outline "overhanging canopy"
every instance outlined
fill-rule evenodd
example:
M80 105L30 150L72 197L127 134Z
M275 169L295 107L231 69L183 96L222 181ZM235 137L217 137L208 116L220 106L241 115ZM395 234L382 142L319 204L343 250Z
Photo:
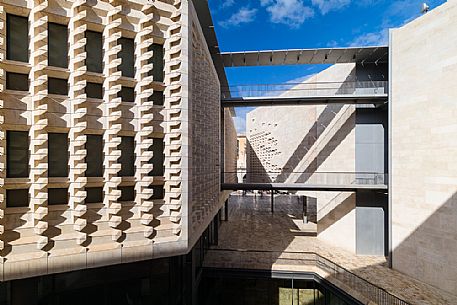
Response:
M374 47L362 47L340 48L312 49L276 50L253 51L237 52L225 52L221 53L222 59L225 67L260 66L289 65L312 64L327 64L350 63L372 64L387 63L388 59L388 46L376 46Z

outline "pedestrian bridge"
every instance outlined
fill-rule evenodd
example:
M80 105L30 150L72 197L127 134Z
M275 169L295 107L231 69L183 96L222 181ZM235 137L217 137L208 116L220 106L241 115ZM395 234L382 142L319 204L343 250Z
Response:
M387 174L383 173L377 173L355 172L351 173L345 172L313 172L309 173L303 172L258 172L239 171L235 172L224 172L224 180L221 186L221 190L274 190L295 191L299 190L316 191L341 191L345 192L349 191L366 190L385 191L388 189Z
M273 84L261 84L249 85L245 84L233 85L221 88L221 102L223 107L250 107L280 105L305 105L328 104L332 103L341 104L383 104L387 102L388 98L388 81L345 81L343 82L311 82L295 83Z

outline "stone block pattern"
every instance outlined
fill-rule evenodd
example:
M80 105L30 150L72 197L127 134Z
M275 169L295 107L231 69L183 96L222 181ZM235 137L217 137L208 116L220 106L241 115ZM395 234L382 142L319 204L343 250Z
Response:
M213 215L218 211L222 204L219 199L220 179L220 118L221 114L220 101L220 86L217 75L200 26L195 21L197 17L193 16L190 31L191 39L191 61L190 65L191 77L190 81L191 87L191 97L189 111L189 140L191 157L189 173L191 198L190 203L190 225L191 235L196 236L206 228Z
M218 121L214 114L219 101L217 75L210 73L202 85L209 88L207 101L194 107L195 117L189 117L188 45L189 41L188 1L147 1L109 0L97 1L77 0L73 1L39 0L21 2L7 0L0 3L0 269L0 281L80 269L186 253L188 249L187 213L189 152L189 121L197 117L193 126L195 134L207 136L218 150L217 136L219 125L213 127L211 119ZM5 178L6 150L5 133L9 130L29 132L30 150L30 176L26 178ZM6 13L29 17L30 56L28 64L7 60L5 54L6 29ZM48 132L69 133L69 178L48 178ZM47 22L54 22L68 26L69 69L48 66ZM86 177L86 147L87 135L103 135L104 171L103 177ZM103 33L103 73L88 72L86 66L85 31ZM119 146L122 136L135 137L135 174L131 177L120 177ZM135 39L135 77L121 76L119 54L121 37ZM163 138L165 145L165 172L163 177L149 176L152 166L149 162L154 153L149 150L153 138ZM164 45L165 81L154 80L148 73L154 66L148 62L153 55L149 47L154 43ZM28 92L5 90L5 72L29 73L30 85ZM6 208L5 195L7 189L29 189L30 203L29 207ZM47 93L48 76L69 79L69 93L67 97ZM69 188L69 201L67 205L48 205L47 187ZM104 202L85 205L87 187L101 187L104 191ZM85 91L87 81L103 84L104 94L102 99L87 98ZM136 93L134 103L125 103L117 96L122 86L133 87ZM133 186L136 194L133 202L118 202L122 186ZM219 190L218 181L211 171L211 186L205 200L213 199L218 202ZM156 91L163 91L165 98L164 107L147 100ZM164 186L165 199L151 199L153 192L152 186ZM215 168L218 176L218 159L211 150L210 169ZM196 211L206 211L209 201L200 200L195 206ZM212 67L212 61L205 60L203 66L209 71ZM205 148L195 150L200 162ZM197 119L199 114L204 116L204 120Z
M392 31L392 79L391 97L392 115L392 161L391 184L393 247L393 267L398 270L422 281L457 295L457 161L457 87L455 83L457 72L457 30L457 1L449 1L401 28Z

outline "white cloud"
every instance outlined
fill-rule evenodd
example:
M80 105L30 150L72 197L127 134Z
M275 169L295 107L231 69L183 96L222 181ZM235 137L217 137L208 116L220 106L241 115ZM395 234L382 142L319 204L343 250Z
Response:
M253 21L257 12L257 9L253 8L251 9L247 7L241 7L239 11L235 13L228 19L224 21L220 21L219 23L222 27L226 27L227 28L233 26L237 26L244 23L249 23Z
M334 11L339 10L347 6L351 3L351 0L311 0L312 4L318 7L322 14L324 15L331 11Z
M280 23L285 24L292 28L298 28L305 20L314 16L314 10L309 7L304 5L303 0L260 0L261 6L264 6L269 13L271 22L276 23Z
M388 43L388 29L384 29L379 32L366 33L359 36L354 39L350 44L351 47L374 46L385 45L389 44Z
M227 8L233 6L235 4L235 0L223 0L223 2L221 6L223 8Z

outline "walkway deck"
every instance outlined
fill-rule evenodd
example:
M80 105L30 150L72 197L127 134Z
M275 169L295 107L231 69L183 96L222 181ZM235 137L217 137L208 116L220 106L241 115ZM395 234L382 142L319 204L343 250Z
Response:
M220 268L257 269L279 271L322 272L316 268L302 262L306 261L307 253L315 253L343 267L364 279L407 301L412 304L429 305L457 304L457 297L420 282L387 267L385 257L359 256L324 243L316 237L316 224L303 225L301 216L302 208L295 200L289 201L285 195L275 199L275 214L270 213L270 196L261 197L245 196L232 197L229 204L229 221L223 223L220 229L219 245L208 252L204 265L205 267ZM296 254L303 251L303 255Z
M287 190L291 191L295 190L312 191L335 191L348 192L360 190L376 190L383 191L388 189L388 186L383 184L378 184L374 185L368 184L359 184L337 185L318 184L300 183L221 183L221 190Z
M336 95L322 96L305 96L301 97L293 96L276 96L270 97L266 96L254 97L241 97L223 98L221 101L221 107L247 107L270 106L282 106L305 105L315 105L338 104L355 104L362 105L371 104L375 105L388 103L388 94L381 94L379 95L374 95L370 96L364 95L354 95L340 96Z

